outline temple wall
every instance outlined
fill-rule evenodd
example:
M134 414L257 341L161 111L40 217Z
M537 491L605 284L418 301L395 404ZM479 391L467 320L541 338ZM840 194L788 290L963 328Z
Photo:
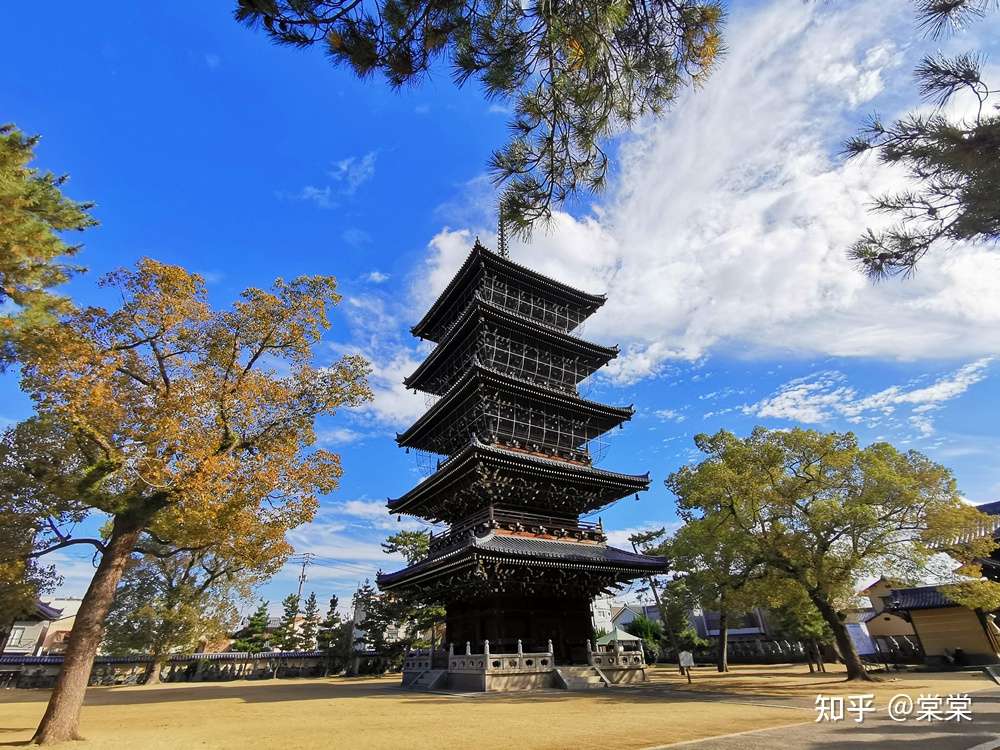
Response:
M445 605L447 613L445 642L453 644L456 654L464 651L465 643L469 642L479 649L484 640L489 640L491 650L500 653L513 653L517 651L517 640L521 638L524 651L546 651L548 640L552 640L556 663L586 663L585 641L593 638L590 613L590 599L585 597L555 597L548 595L531 596L497 596L474 600L452 600Z

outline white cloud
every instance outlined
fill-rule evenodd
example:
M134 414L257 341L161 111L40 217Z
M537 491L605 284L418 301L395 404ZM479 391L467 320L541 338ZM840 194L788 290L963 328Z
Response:
M347 345L336 344L331 347L339 353L360 353L368 359L373 369L369 379L374 395L373 401L361 407L357 412L372 417L379 423L399 428L407 426L426 410L425 397L406 390L401 381L415 370L426 353L418 353L416 341L401 337L401 331L405 331L403 320L396 307L405 308L405 304L389 303L384 296L372 294L347 297L341 308L346 314L352 333L352 343Z
M348 244L356 248L360 247L371 242L372 238L368 232L356 227L352 227L345 230L341 233L342 240Z
M390 276L377 270L374 270L365 275L365 280L372 283L379 284L383 283L388 280Z
M665 421L670 421L678 423L685 421L686 417L678 411L671 409L661 409L654 412L657 417Z
M827 422L835 418L842 418L852 423L863 423L873 428L901 409L908 411L907 422L926 438L935 432L931 413L940 409L945 402L956 398L986 377L992 357L985 357L969 363L923 387L912 385L894 385L866 396L860 396L843 373L836 371L823 371L787 382L769 397L742 407L743 413L759 417L783 419L809 424Z
M364 433L358 431L353 429L340 427L342 428L325 429L317 430L317 444L321 447L325 447L348 444L360 441L365 437Z
M330 511L340 514L359 517L367 519L382 518L387 517L388 512L384 501L350 500L330 507Z
M54 565L57 573L64 579L55 591L55 595L61 597L82 597L87 590L96 570L92 561L92 556L64 550L60 550L44 556L39 561L44 565Z
M332 179L342 184L341 192L347 195L353 195L360 186L374 177L377 152L371 151L361 156L351 156L334 163L328 173Z
M848 357L931 359L980 357L1000 351L1000 254L991 248L962 246L926 257L915 278L873 286L847 259L846 250L865 228L882 222L867 211L872 195L903 186L902 174L871 159L843 162L836 154L867 111L912 105L918 100L910 69L923 48L913 40L912 5L906 1L823 3L776 0L763 7L737 9L728 27L729 52L703 88L683 95L673 111L640 124L635 135L622 143L609 197L587 217L556 213L550 231L538 229L531 244L511 243L513 258L584 289L607 293L610 301L588 322L587 337L622 344L623 352L606 371L621 383L661 374L670 359L697 360L709 351L721 349L743 355L826 354ZM459 267L477 230L486 240L493 217L484 211L475 222L444 229L434 237L418 285L427 301Z
M333 199L332 194L332 190L330 186L317 187L312 185L307 185L296 195L291 197L298 200L314 203L318 207L324 209L331 209L336 207L337 203Z

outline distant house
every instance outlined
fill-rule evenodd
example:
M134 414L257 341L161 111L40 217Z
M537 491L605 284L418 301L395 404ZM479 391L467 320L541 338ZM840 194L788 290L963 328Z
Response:
M884 597L886 608L908 620L922 645L928 662L963 662L967 664L981 664L1000 663L1000 633L995 614L970 609L952 601L934 585L892 589L888 597ZM1000 540L1000 500L977 506L980 511L994 517L981 532ZM994 580L1000 580L1000 551L994 551L991 557L980 561L985 575Z
M978 612L953 602L934 585L891 590L890 609L908 619L921 643L928 663L950 663L985 664L1000 663L1000 632L993 616Z
M82 600L67 598L53 600L48 603L37 600L33 611L30 615L14 621L10 628L1 653L34 656L60 654L64 652L78 610Z
M658 621L660 619L659 610L655 605L629 604L621 604L615 608L612 614L612 622L614 627L625 629L627 625L640 616L644 616L649 619Z
M913 626L897 612L891 610L892 591L905 588L903 582L883 577L859 592L860 596L867 597L871 604L871 608L861 611L857 621L865 624L868 633L873 639L912 638L915 634ZM885 647L886 652L890 650L885 644L880 642L880 647Z
M600 595L593 599L591 605L591 611L592 627L595 633L609 633L614 629L615 625L613 619L614 612L621 606L611 595Z
M744 638L763 638L768 636L766 613L762 608L755 608L744 614L731 614L728 618L727 638L737 640ZM711 638L718 637L720 633L720 613L706 610L697 609L692 612L691 620L699 636L703 638Z

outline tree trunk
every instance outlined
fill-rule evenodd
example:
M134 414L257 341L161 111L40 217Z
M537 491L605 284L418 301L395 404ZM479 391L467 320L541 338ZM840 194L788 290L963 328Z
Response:
M718 644L719 649L717 661L717 670L721 673L728 672L728 615L726 610L724 604L720 604L720 612Z
M143 527L142 523L120 516L115 516L112 533L97 569L78 610L58 677L47 707L33 739L37 744L52 744L81 738L78 731L80 712L96 654L102 638L104 621L111 605L116 587Z
M834 633L839 652L847 668L848 680L858 680L876 682L880 681L868 674L844 623L840 618L834 606L819 592L810 592L810 598Z
M160 654L154 654L152 660L148 666L144 682L147 685L153 685L160 684L161 680L161 674L165 661L165 656Z

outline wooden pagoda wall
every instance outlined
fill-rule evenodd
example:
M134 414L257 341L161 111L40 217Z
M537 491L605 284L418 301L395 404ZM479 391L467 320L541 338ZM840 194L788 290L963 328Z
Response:
M483 640L489 640L491 653L513 653L517 651L517 640L521 638L523 651L546 651L548 640L552 639L554 656L557 664L586 663L586 642L594 640L589 597L560 597L546 592L533 595L496 595L472 599L452 599L446 602L446 629L445 642L453 644L456 654L464 651L466 642L471 643L476 651L481 650Z

